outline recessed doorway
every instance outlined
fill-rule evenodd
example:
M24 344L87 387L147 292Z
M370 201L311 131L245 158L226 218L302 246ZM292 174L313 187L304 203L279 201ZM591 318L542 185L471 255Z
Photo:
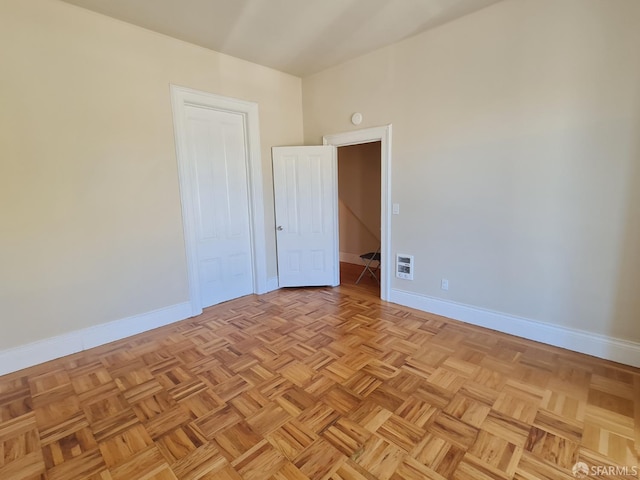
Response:
M357 285L380 296L380 262L374 259L370 264L370 270L364 269L369 260L361 258L361 255L379 253L381 245L381 141L364 143L338 147L338 202L339 224L339 245L341 285Z
M378 185L378 190L380 194L378 203L379 207L380 224L379 228L380 252L381 265L379 275L380 284L379 295L382 300L388 300L390 295L391 244L390 232L391 218L391 159L392 125L388 125L323 136L324 145L332 145L339 148L366 144L375 143L380 153L379 162L380 179Z

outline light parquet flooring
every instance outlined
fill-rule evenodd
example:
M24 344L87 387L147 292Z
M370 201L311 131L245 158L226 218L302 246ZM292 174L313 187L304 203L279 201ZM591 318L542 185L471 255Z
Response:
M590 466L637 467L640 442L640 370L486 330L379 301L369 287L355 288L346 284L338 288L290 289L235 300L206 310L201 316L0 378L0 479L213 479L228 480L515 479L572 479L572 466L580 460ZM599 478L627 478L620 472Z

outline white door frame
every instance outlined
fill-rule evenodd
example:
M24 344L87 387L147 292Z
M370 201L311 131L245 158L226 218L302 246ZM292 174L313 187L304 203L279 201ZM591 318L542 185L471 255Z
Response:
M264 199L260 145L258 107L257 103L217 95L174 85L170 85L181 199L188 276L189 298L193 315L199 315L202 311L197 265L196 209L193 201L195 181L191 176L188 166L188 152L186 134L186 106L192 106L239 114L243 116L245 132L245 145L247 157L247 173L252 260L253 292L259 294L267 292L267 267L264 210L263 203Z
M323 144L337 147L381 141L381 258L382 262L380 290L381 300L388 301L390 296L390 284L392 267L390 230L391 220L390 216L391 186L391 142L392 126L390 125L375 127L337 134L323 136Z

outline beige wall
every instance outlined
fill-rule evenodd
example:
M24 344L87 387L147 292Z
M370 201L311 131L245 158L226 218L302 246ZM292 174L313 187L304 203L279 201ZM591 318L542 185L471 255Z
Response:
M0 4L0 286L1 349L187 301L186 265L169 87L171 83L259 103L265 197L265 213L269 276L276 276L270 146L302 143L301 82L298 78L181 42L54 0L3 0Z
M306 142L317 143L324 134L355 129L349 122L352 112L362 112L365 120L359 128L393 123L392 200L401 204L401 215L391 217L392 252L415 254L415 280L411 282L393 278L391 287L531 319L640 342L640 294L640 84L640 2L635 0L507 0L446 25L302 80ZM440 291L440 278L449 278L449 292Z
M380 243L380 223L381 171L380 167L381 157L381 146L379 141L364 144L348 146L338 148L338 179L340 243L340 252L358 256L363 253L376 250Z

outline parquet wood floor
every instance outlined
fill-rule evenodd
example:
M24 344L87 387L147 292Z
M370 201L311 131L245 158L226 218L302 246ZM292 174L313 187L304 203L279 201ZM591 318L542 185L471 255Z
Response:
M207 309L201 316L0 378L0 479L219 479L326 480L419 479L573 479L572 466L580 460L590 466L637 467L640 444L640 370L479 328L379 301L372 285L356 288L346 283L339 288L285 289L262 296L250 296ZM589 478L635 478L618 474Z

